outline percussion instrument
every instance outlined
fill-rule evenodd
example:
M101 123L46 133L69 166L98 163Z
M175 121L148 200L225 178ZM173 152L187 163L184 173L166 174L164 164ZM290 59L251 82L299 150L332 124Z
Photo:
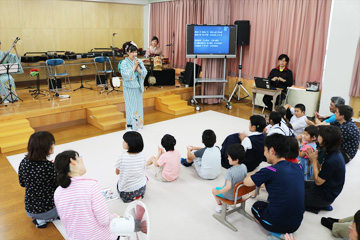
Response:
M154 70L162 70L162 63L161 58L160 56L156 56L154 59Z

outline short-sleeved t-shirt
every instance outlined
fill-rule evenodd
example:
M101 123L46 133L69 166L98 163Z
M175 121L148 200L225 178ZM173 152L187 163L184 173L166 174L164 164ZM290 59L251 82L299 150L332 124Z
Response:
M340 151L337 151L325 156L325 159L321 167L320 171L318 176L326 181L321 185L316 187L319 191L325 201L332 203L342 190L345 180L345 162L343 156Z
M180 162L181 157L180 153L176 150L172 151L168 151L162 154L158 160L157 162L159 166L163 167L162 174L163 177L168 181L173 181L178 178L180 172L181 166L181 160Z
M305 209L304 204L304 175L301 167L297 164L283 160L274 165L263 168L250 177L257 187L260 187L264 182L268 193L269 193L267 201L269 202L267 206L260 214L262 218L274 226L291 227L298 227L301 223Z
M211 147L206 147L196 151L194 153L197 159L194 159L195 164L199 166L197 170L199 175L203 178L208 179L213 179L217 177L221 172L221 153L219 147L215 146Z
M146 162L145 156L142 152L134 154L130 154L126 152L119 157L116 162L115 167L120 171L118 183L118 190L121 192L128 192L137 190L142 187L146 184L145 168Z
M225 185L227 180L231 182L231 189L227 192L223 193L223 195L226 199L233 200L234 200L233 192L234 190L234 186L238 183L243 181L247 174L247 169L246 165L242 164L240 165L232 166L232 167L228 169L225 175Z

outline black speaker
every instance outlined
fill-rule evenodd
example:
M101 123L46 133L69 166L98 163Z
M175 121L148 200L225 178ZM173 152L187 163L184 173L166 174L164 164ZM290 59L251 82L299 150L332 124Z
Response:
M249 45L250 26L250 22L247 20L238 20L233 23L238 26L237 33L237 44L240 46Z
M193 74L194 68L194 63L192 62L187 62L184 75L183 82L181 83L191 86L194 84L194 73ZM198 78L201 71L201 66L196 64L196 75L195 77Z
M108 76L106 75L97 75L96 82L97 85L106 85L107 79Z
M61 89L62 87L61 79L57 78L53 79L50 79L49 82L49 89L51 90L55 90L57 87L57 89Z

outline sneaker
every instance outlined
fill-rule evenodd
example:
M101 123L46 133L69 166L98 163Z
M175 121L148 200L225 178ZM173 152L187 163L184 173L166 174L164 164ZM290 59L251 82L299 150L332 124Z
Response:
M188 163L186 159L187 158L181 158L181 164L186 167L190 167L193 163L194 162Z
M222 203L221 205L217 205L215 208L215 210L217 213L221 213L222 211ZM226 208L226 210L229 210L229 205L227 205Z
M43 224L39 224L36 219L32 219L34 220L32 221L36 226L38 228L46 228L47 227L47 223L46 222Z

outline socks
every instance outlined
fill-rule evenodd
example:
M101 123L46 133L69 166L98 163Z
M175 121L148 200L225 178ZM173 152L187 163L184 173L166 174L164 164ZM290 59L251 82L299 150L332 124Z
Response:
M335 219L335 218L328 217L327 219L328 219L334 222L339 222L339 219Z

